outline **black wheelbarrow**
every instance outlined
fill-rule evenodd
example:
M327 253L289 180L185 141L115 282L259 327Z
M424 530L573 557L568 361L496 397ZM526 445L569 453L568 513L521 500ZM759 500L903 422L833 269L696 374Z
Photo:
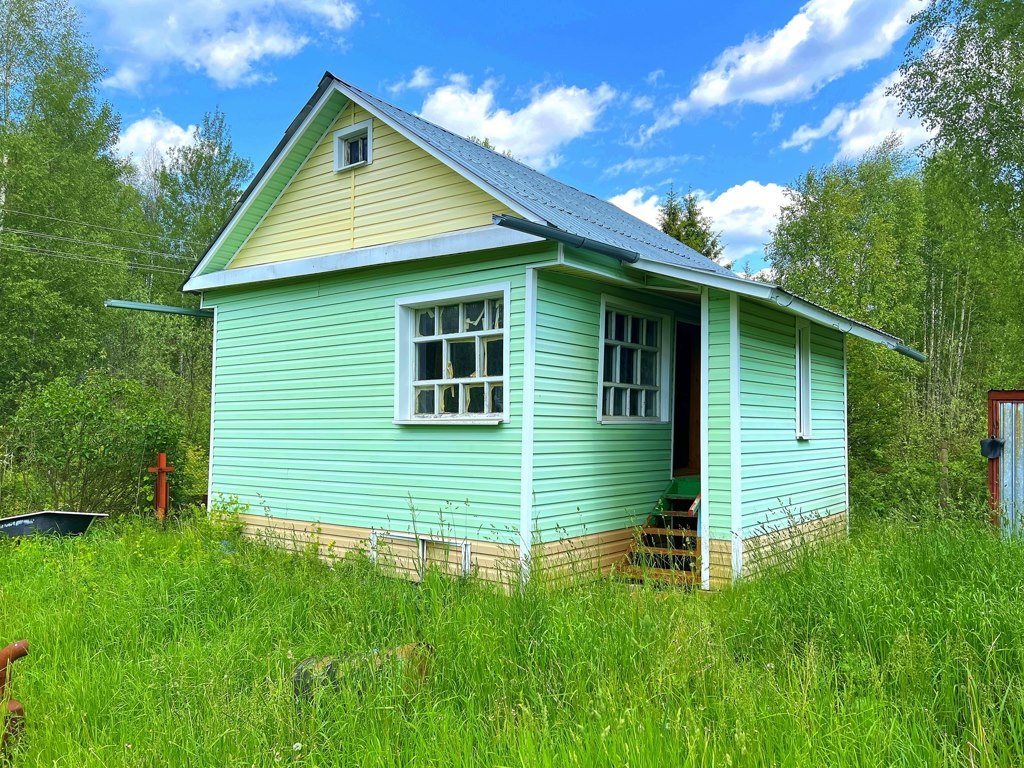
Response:
M59 511L49 510L3 518L0 518L0 536L17 537L35 534L43 534L61 536L70 536L83 534L95 519L108 517L108 514Z

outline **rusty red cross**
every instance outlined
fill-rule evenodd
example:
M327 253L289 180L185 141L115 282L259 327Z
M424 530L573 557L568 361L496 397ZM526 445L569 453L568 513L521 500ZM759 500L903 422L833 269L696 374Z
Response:
M148 467L148 473L156 473L156 484L154 498L154 502L156 517L159 522L163 522L165 518L168 505L168 492L167 475L175 470L175 466L168 466L166 453L160 452L157 457L157 465L153 467Z

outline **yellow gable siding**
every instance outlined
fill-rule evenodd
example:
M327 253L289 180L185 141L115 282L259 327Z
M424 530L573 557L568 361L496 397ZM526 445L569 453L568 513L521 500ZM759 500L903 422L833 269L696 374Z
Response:
M334 172L333 132L371 118L368 112L352 104L348 105L283 193L232 260L228 269L338 252L354 248L397 242L490 224L493 213L512 213L508 208L397 133L381 121L373 118L372 164L339 173Z

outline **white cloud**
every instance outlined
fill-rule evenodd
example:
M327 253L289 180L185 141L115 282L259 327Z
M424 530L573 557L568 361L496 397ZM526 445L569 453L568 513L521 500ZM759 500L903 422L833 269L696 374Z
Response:
M603 175L607 177L614 177L624 173L637 174L644 176L658 173L662 173L682 164L700 158L689 154L640 158L630 158L615 164L607 168Z
M121 134L115 149L116 154L123 158L132 160L137 163L143 160L152 151L163 157L170 148L191 144L195 139L196 125L180 126L157 111L151 115L131 123Z
M610 198L609 202L637 218L655 227L659 226L658 222L660 199L656 194L648 194L648 188L640 187L630 189L623 193Z
M819 139L830 137L839 142L837 157L857 157L880 143L893 133L898 134L907 148L915 148L927 140L930 135L919 121L900 113L900 103L896 97L888 95L887 91L897 82L900 73L894 72L880 82L854 106L840 105L834 108L818 126L802 125L782 144L782 148L798 147L805 152Z
M802 125L793 132L788 139L781 144L781 148L787 149L796 147L805 152L811 148L814 142L833 133L842 123L848 112L847 108L839 106L833 109L817 127L806 124Z
M702 210L713 219L714 227L722 232L722 240L725 246L725 260L735 263L744 258L758 256L769 239L771 231L776 225L780 209L787 201L784 187L774 183L763 184L754 180L749 180L741 184L731 187L714 197L705 196L701 201Z
M712 219L715 230L721 232L724 246L724 261L734 264L747 257L756 258L761 254L777 221L780 209L787 201L784 187L774 183L763 184L752 179L734 186L715 196L711 196L700 190L694 190L702 211ZM658 226L658 214L662 199L645 187L637 187L610 198L609 202L653 226Z
M677 125L686 114L734 103L770 104L809 97L827 83L890 52L894 44L909 31L908 18L923 5L923 0L809 0L784 26L762 37L752 37L724 51L707 71L702 73L688 95L678 100L642 133L644 138Z
M531 91L529 103L514 112L496 105L497 80L489 79L474 91L467 76L459 74L450 77L449 82L428 94L421 110L422 116L460 135L487 139L501 151L511 151L516 158L543 171L555 167L560 161L559 150L569 142L594 130L598 118L617 93L605 83L593 89L570 86L562 86L546 90L536 87Z
M636 111L650 111L654 106L654 100L652 97L644 95L645 96L638 96L633 98L631 102L631 107Z
M665 69L657 69L648 73L645 80L649 85L656 85L660 79L664 77L665 73Z
M314 30L334 38L351 27L358 15L356 6L348 0L182 0L169 4L160 0L81 0L85 10L100 18L98 38L117 63L113 74L103 82L109 88L134 91L149 79L171 67L180 66L191 72L203 72L221 87L234 87L272 78L261 66L271 59L293 56L309 43L313 36L301 30Z
M406 90L430 88L435 82L431 68L424 66L418 66L407 80L401 81L389 86L388 90L393 93L399 93Z

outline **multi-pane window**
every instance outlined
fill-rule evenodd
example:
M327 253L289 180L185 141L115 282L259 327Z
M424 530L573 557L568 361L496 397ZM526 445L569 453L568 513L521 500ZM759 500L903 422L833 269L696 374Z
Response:
M602 391L601 414L603 418L662 419L662 385L661 378L662 320L612 308L606 308L604 320L604 337L602 349Z
M447 417L501 417L505 411L505 350L506 338L504 297L499 295L445 302L409 308L412 313L412 349L410 385L412 389L411 415L416 418Z

